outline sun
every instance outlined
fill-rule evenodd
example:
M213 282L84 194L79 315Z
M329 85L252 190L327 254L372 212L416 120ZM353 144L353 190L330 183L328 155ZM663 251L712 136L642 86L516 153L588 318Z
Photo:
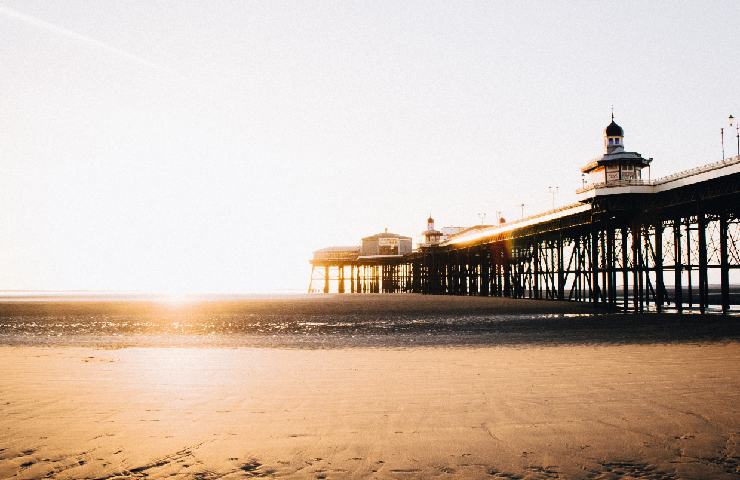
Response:
M195 297L195 293L187 290L188 289L174 288L161 292L156 295L159 299L160 303L170 306L175 307L183 306L193 301Z

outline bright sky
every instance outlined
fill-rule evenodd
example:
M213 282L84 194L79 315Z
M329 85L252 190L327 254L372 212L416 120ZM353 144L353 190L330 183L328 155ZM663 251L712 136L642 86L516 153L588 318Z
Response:
M476 224L480 212L516 217L549 208L548 185L559 185L558 204L572 202L580 181L579 167L601 152L601 137L613 103L616 119L625 130L626 148L654 158L652 177L721 159L719 131L731 113L740 118L740 2L638 2L384 1L350 2L16 1L0 0L0 289L255 292L306 289L311 251L330 244L351 244L384 228L417 237L431 211L439 226ZM726 137L727 156L736 152L734 131Z

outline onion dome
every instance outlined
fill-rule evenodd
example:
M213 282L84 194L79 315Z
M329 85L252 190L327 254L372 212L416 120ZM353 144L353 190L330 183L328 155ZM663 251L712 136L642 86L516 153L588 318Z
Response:
M622 128L612 120L612 122L606 127L605 132L605 136L610 137L623 137L624 133Z
M428 225L429 224L434 223L434 219L430 216L427 220Z

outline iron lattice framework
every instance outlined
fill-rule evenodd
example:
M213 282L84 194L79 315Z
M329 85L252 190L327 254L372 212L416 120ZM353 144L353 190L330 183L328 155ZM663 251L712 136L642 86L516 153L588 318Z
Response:
M511 230L466 244L429 247L397 259L356 262L349 266L352 292L412 292L430 294L472 295L578 301L637 311L666 309L707 311L716 308L726 313L739 309L740 297L731 287L740 284L740 173L652 195L625 195L597 197L587 211ZM336 280L339 292L345 292L348 265L324 265L324 291L328 293L330 281ZM334 278L329 274L332 268L338 273Z

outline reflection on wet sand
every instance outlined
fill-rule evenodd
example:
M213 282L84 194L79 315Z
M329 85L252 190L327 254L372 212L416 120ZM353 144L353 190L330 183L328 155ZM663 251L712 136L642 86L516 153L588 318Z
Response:
M0 302L0 340L7 344L34 344L114 346L233 346L314 348L379 347L425 345L488 345L668 343L672 342L733 340L740 337L740 324L734 317L658 314L627 315L596 309L584 304L499 298L404 295L334 295L228 300L203 300L178 304L149 301L106 301Z

